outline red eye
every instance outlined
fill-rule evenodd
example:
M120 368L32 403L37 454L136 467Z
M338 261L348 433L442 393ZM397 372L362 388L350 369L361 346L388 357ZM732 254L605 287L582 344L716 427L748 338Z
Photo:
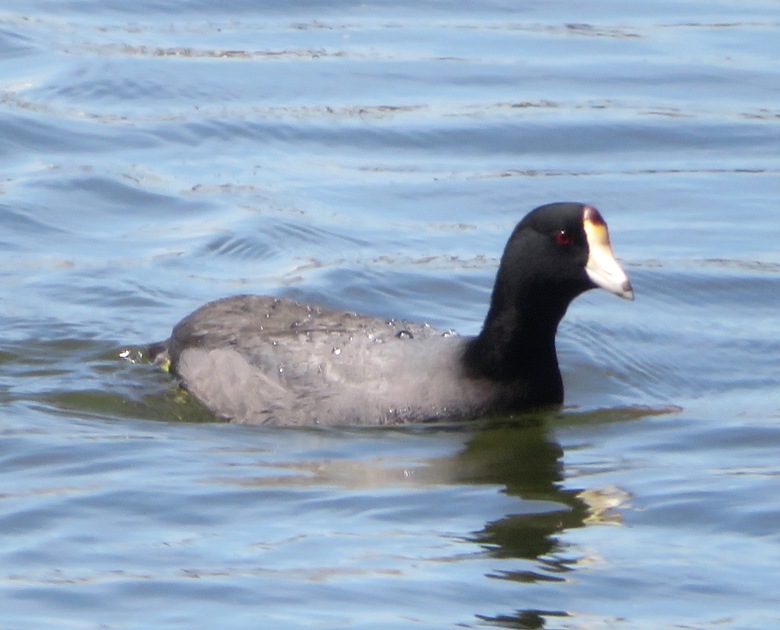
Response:
M555 239L558 245L563 246L569 246L572 241L572 237L568 230L559 230L555 235Z

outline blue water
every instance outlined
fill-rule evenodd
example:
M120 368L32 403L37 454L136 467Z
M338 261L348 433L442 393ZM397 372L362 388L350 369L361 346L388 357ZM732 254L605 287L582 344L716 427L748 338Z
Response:
M348 2L29 1L0 3L0 454L0 628L62 628L773 628L780 622L780 302L780 23L775 2L668 3ZM473 333L482 323L501 250L514 224L533 206L556 200L580 200L600 207L638 298L631 304L595 290L575 301L561 327L558 344L567 397L562 411L425 428L300 430L234 426L215 422L150 366L121 360L120 352L167 337L173 324L207 300L238 293L271 293Z

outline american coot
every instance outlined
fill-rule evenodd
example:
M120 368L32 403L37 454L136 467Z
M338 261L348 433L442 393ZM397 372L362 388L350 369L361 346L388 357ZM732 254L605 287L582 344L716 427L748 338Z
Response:
M515 228L503 253L483 329L475 338L440 332L426 325L377 318L271 297L242 295L209 302L179 322L168 341L149 347L157 363L166 363L183 386L218 417L240 423L290 425L339 424L388 424L429 421L438 419L463 420L493 413L512 413L529 407L562 403L563 389L555 348L556 329L573 298L590 288L600 287L629 300L633 299L632 285L612 253L606 224L596 208L578 203L554 203L534 209Z

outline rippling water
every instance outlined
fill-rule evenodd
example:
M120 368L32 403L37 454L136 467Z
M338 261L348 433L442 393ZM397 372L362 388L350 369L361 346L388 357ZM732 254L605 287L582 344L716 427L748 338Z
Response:
M0 248L0 628L254 627L765 628L780 626L780 464L780 227L776 207L780 192L780 23L775 2L646 3L373 2L32 2L0 4ZM602 209L638 297L632 305L594 291L574 303L558 335L568 404L561 410L452 428L290 430L222 425L179 396L164 375L118 358L122 350L167 336L173 323L209 299L241 292L274 293L474 333L483 319L499 254L516 220L540 202L573 199Z

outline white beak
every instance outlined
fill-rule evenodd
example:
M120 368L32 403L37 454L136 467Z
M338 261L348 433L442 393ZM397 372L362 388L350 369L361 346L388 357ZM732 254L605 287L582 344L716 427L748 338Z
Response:
M594 284L624 299L634 300L634 291L626 274L616 259L611 246L607 226L600 214L594 207L586 206L583 212L583 227L586 234L589 250L589 255L585 269L586 273Z

